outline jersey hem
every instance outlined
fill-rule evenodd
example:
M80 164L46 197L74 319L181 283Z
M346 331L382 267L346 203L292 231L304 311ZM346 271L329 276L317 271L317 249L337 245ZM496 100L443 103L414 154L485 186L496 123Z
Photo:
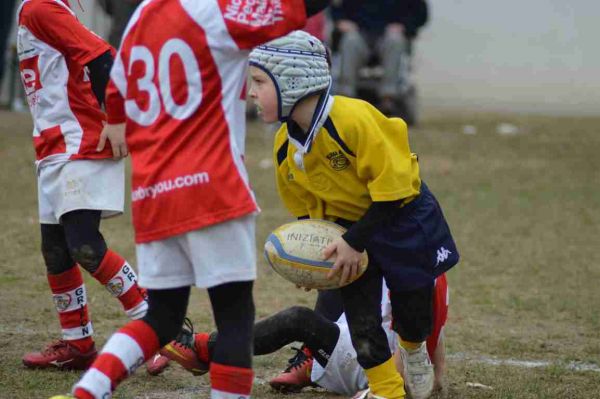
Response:
M379 201L396 201L402 199L408 199L407 203L411 201L415 197L419 195L419 192L415 193L412 189L408 190L389 192L370 192L371 197L374 202Z
M136 233L135 242L138 244L161 240L213 225L244 216L260 210L254 202L243 207L220 213L201 216L183 224L178 224L178 225L142 233Z

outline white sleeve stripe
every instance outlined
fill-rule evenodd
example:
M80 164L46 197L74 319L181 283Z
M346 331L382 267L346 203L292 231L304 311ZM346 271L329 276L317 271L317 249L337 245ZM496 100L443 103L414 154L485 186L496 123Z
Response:
M111 70L110 75L112 80L122 97L125 98L127 91L127 81L125 75L124 67L120 50L116 57Z

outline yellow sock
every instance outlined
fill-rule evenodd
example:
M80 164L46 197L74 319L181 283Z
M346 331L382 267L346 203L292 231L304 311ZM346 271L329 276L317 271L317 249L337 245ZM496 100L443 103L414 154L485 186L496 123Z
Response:
M412 351L420 348L423 343L424 342L415 342L405 341L401 338L399 338L399 342L402 347L406 350Z
M393 358L392 357L378 366L365 370L365 373L369 382L369 386L373 395L387 399L401 399L405 398L404 382L400 374L396 369Z

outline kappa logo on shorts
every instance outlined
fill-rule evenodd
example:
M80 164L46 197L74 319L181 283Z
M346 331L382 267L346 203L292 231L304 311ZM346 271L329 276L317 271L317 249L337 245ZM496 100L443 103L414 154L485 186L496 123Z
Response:
M334 170L339 171L346 169L350 164L349 160L342 151L334 151L326 155L330 162L330 165Z
M440 263L442 263L447 260L450 254L452 254L453 253L442 246L437 251L437 261L435 267L439 266Z
M124 286L124 281L122 277L118 276L109 281L106 285L106 289L114 296L116 297L120 296L123 292Z
M53 300L56 308L59 312L63 312L64 311L68 308L72 301L72 298L70 294L66 293L62 294L57 294L53 296Z

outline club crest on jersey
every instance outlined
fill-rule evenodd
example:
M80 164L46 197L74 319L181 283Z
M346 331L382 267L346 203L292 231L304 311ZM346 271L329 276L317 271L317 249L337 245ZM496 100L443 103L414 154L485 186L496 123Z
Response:
M63 312L64 311L68 308L72 301L72 299L71 295L67 293L62 293L64 294L59 294L53 295L53 300L56 308L59 312Z
M330 165L334 170L339 171L346 169L350 164L349 160L342 151L334 151L327 154L327 158L329 159Z
M122 277L118 276L115 277L106 283L106 288L112 295L116 297L120 296L123 292L124 286L124 281Z

